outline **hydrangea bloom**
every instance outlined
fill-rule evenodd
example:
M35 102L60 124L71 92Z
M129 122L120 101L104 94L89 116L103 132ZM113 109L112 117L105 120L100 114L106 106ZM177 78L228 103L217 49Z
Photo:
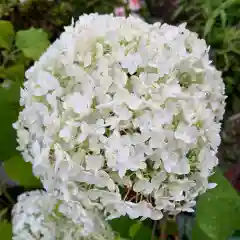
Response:
M132 218L138 217L160 219L164 210L173 214L183 211L193 211L196 197L208 189L208 177L218 162L216 154L220 141L219 132L225 104L224 87L220 72L211 65L208 53L209 49L204 41L181 25L177 27L156 23L152 25L133 17L115 17L108 15L93 14L81 16L77 22L65 28L65 31L26 73L27 80L21 92L21 103L23 109L15 126L18 133L19 148L26 161L32 162L34 173L41 178L45 187L48 191L55 188L59 189L67 199L79 200L84 197L96 204L111 218L127 214Z
M14 206L12 214L13 214L13 240L41 240L72 240L70 239L79 240L110 240L114 239L114 234L108 225L94 212L86 209L78 202L66 202L61 200L54 196L42 191L35 191L21 194L18 199L18 203Z

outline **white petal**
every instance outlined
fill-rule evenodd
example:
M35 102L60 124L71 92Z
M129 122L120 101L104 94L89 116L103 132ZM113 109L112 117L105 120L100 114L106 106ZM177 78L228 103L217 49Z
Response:
M92 170L96 171L100 169L102 166L104 162L104 158L100 155L88 155L90 156L86 156L86 169L88 170Z

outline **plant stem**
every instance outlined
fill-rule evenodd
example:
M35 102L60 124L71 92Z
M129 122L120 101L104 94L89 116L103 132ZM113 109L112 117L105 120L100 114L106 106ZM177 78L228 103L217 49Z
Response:
M166 212L163 217L160 221L160 235L159 240L165 240L167 239L166 236L167 220L167 218L168 214Z
M15 202L12 198L7 191L7 189L6 191L4 188L3 193L5 196L9 201L12 205L15 205Z
M155 234L158 221L155 220L153 225L152 232L151 240L154 240L156 235Z

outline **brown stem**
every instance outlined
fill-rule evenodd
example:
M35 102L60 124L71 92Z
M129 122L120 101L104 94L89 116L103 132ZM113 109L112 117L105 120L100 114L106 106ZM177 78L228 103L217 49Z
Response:
M127 193L125 195L123 200L125 201L127 198L132 189L130 187L127 191Z

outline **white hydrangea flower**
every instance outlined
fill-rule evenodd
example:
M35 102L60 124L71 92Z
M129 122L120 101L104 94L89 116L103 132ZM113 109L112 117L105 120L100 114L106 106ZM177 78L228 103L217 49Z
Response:
M110 227L107 224L97 213L92 210L87 209L79 202L68 202L61 200L57 197L43 191L33 191L22 194L18 198L18 202L14 207L12 213L13 217L12 221L13 225L13 240L59 240L84 240L82 239L91 240L110 240L114 239L114 234Z
M211 64L208 53L209 49L204 40L198 38L196 34L186 29L184 24L177 27L158 23L151 25L131 16L127 18L108 15L89 14L81 16L77 22L65 28L65 31L26 73L26 81L22 90L20 103L24 107L15 126L18 133L19 148L26 161L32 162L34 173L42 179L44 186L47 190L60 189L67 199L80 200L83 195L103 210L110 219L126 214L133 218L141 217L145 218L160 219L164 210L174 214L183 211L192 211L197 196L208 189L208 177L218 162L216 154L220 141L220 129L225 105L224 86L221 74Z

